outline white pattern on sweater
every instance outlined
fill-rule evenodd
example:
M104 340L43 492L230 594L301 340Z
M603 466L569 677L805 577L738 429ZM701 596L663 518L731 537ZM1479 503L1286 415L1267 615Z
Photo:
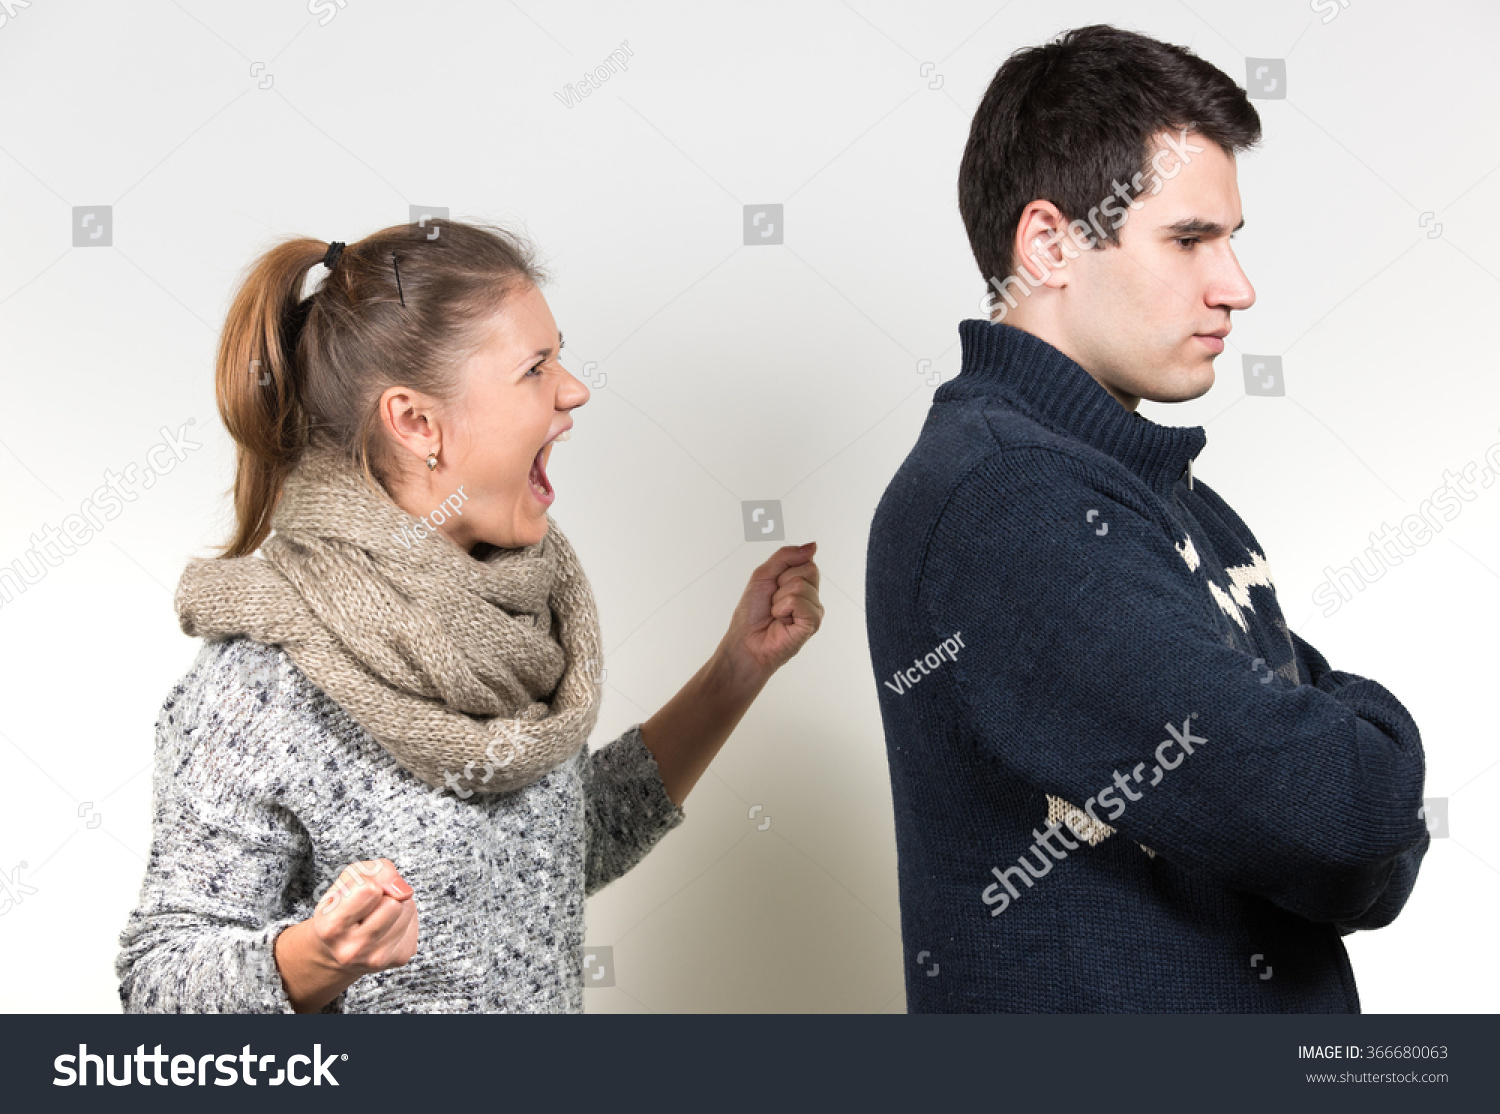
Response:
M158 720L153 796L153 842L138 905L128 917L115 967L125 1012L293 1012L271 951L278 932L312 915L314 903L350 862L389 858L414 890L421 930L417 953L407 965L364 976L331 1002L324 1012L582 1012L583 898L627 871L686 816L668 795L636 725L598 752L587 748L515 793L458 798L440 795L404 769L278 648L235 638L205 643L193 667L168 696Z
M1231 584L1227 592L1210 579L1206 583L1211 596L1220 609L1244 631L1249 631L1242 608L1254 609L1249 588L1254 585L1262 585L1274 589L1269 563L1263 555L1249 549L1250 563L1224 568ZM1192 539L1189 535L1182 543L1176 543L1175 547L1186 563L1190 571L1196 571L1201 560L1193 545ZM1298 682L1294 676L1289 678L1294 685Z

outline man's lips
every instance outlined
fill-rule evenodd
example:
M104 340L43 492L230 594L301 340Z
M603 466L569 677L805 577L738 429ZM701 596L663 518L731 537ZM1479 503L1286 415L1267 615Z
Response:
M1195 338L1200 340L1214 353L1221 353L1225 346L1224 339L1230 331L1227 327L1210 333L1200 333L1194 334Z

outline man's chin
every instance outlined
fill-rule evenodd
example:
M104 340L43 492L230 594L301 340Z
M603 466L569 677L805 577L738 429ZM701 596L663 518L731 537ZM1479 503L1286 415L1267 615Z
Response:
M1168 381L1151 384L1149 389L1142 392L1140 398L1158 403L1171 403L1188 401L1204 396L1215 383L1215 371L1210 361L1197 369L1192 369Z

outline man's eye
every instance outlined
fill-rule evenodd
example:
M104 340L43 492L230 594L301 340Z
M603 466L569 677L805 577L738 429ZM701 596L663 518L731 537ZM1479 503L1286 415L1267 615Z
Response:
M1180 245L1184 244L1188 244L1190 245L1199 242L1199 239L1195 237L1185 237L1181 238L1177 238L1176 242Z

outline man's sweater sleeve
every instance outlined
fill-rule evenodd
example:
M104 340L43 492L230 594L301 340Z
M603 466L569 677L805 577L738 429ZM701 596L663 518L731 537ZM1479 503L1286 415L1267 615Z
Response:
M120 935L116 969L124 1013L294 1013L273 955L276 937L285 928L312 915L311 904L284 901L295 871L312 855L306 831L294 815L255 789L265 758L255 740L253 698L237 690L189 731L181 721L159 725L153 790L154 816L150 856L138 901ZM342 1012L342 994L321 1012Z
M1361 916L1338 922L1337 926L1341 934L1347 935L1355 931L1381 928L1392 922L1404 906L1414 886L1420 864L1430 844L1430 832L1418 843L1396 858L1392 865L1388 881L1377 898ZM1355 674L1330 668L1326 659L1315 647L1294 632L1289 631L1295 650L1300 675L1308 678L1308 683L1330 694L1337 694L1344 686L1360 682L1374 684Z
M684 810L672 801L665 788L654 756L641 738L639 725L633 725L618 739L585 757L584 775L585 809L587 830L585 893L590 895L633 868L670 831L685 820Z
M1305 683L1317 686L1322 678L1331 672L1329 664L1324 656L1314 647L1294 631L1287 630L1292 642L1299 676L1306 678Z
M1261 661L1235 647L1225 612L1214 602L1204 569L1141 487L1070 453L1035 448L1001 450L977 465L952 491L930 536L917 594L934 643L911 647L914 657L958 631L965 647L941 670L950 673L977 745L1003 772L1083 809L1183 868L1208 874L1314 921L1368 927L1390 922L1404 901L1429 838L1417 811L1423 802L1424 758L1416 725L1396 698L1373 681L1327 670L1317 686L1264 678Z

